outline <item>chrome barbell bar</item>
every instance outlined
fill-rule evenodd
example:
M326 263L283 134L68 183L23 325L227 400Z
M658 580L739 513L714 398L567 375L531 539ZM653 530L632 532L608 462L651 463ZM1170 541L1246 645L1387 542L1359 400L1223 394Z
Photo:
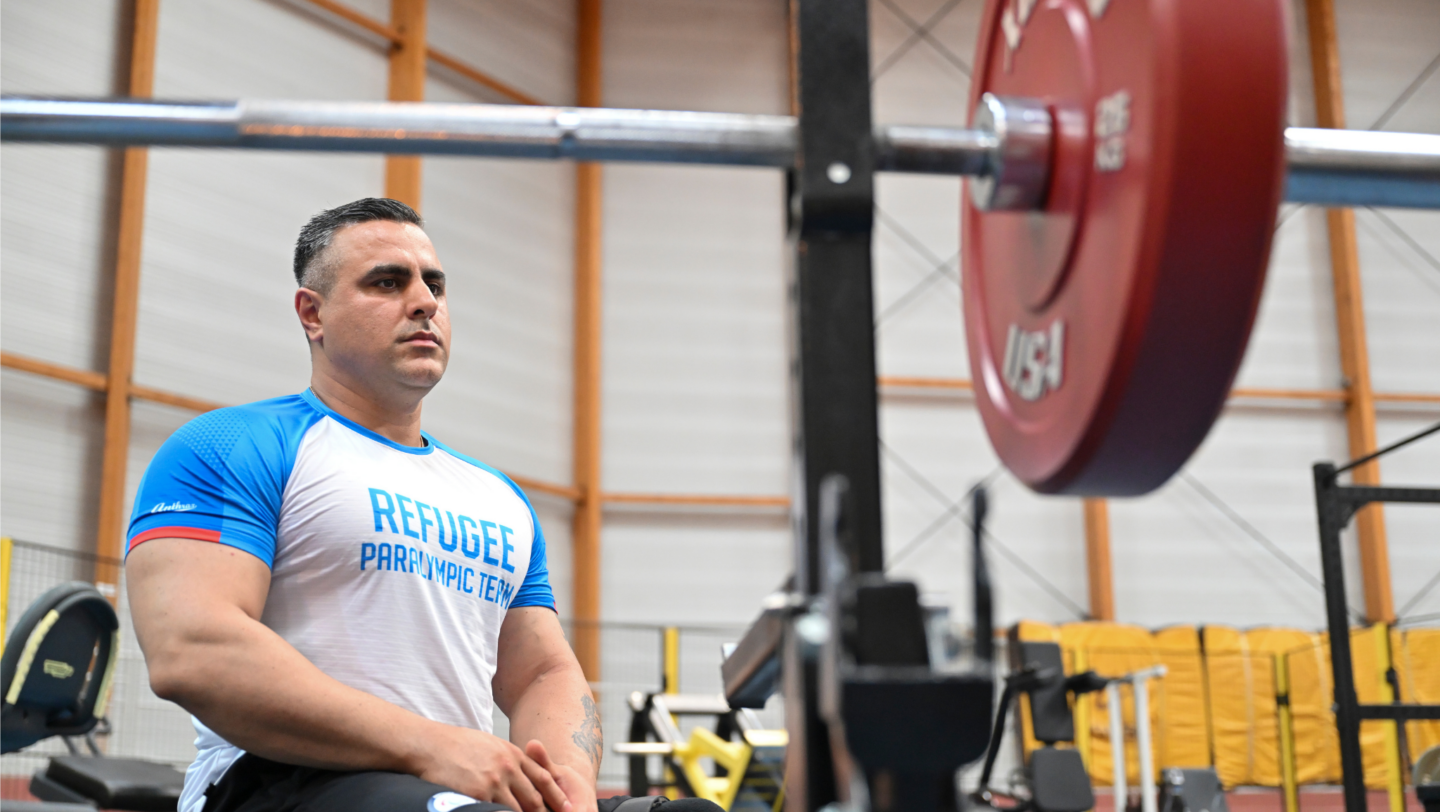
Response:
M701 164L785 168L794 165L798 133L796 119L788 116L676 111L472 104L250 100L230 102L179 102L121 99L74 99L7 97L0 100L0 141L327 151ZM1333 205L1440 208L1440 135L1318 129L1290 127L1286 131L1287 201ZM976 176L989 175L1003 144L994 132L956 128L885 125L874 130L877 171Z

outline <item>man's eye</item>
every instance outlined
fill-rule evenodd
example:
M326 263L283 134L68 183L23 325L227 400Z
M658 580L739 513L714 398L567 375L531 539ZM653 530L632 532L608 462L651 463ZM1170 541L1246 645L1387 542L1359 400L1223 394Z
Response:
M430 283L428 287L433 296L439 297L443 292L443 288L438 284L434 283Z
M388 289L393 289L399 286L395 279L383 279L378 281L378 286Z

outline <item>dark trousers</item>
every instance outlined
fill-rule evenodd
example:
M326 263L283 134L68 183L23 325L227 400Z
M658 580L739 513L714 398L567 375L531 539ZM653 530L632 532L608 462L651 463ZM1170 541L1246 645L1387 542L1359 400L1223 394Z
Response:
M343 772L283 764L247 753L235 762L218 781L207 790L204 812L513 812L507 807L493 803L473 800L444 787L408 774L380 771ZM723 812L718 806L708 801L687 798L672 802L659 796L647 797L619 809L631 796L600 799L598 812L663 812L699 812Z
M408 774L380 771L344 772L296 766L272 761L247 753L235 762L218 782L207 790L204 812L512 812L500 804L475 801L441 786Z

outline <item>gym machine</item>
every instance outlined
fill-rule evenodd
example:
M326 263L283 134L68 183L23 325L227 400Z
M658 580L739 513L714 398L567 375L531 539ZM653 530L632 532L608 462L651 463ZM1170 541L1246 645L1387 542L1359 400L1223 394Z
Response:
M1085 812L1095 806L1092 784L1080 752L1072 747L1058 748L1057 743L1074 743L1076 737L1071 698L1106 688L1108 681L1091 670L1066 677L1060 646L1052 642L1025 642L1012 630L1010 645L1011 674L1007 677L978 789L971 797L977 804L1011 812ZM1003 792L991 788L991 777L1003 734L1008 708L1023 694L1028 700L1031 733L1042 746L1031 753L1023 771L1025 785Z
M689 796L711 800L729 812L779 812L783 804L783 758L788 738L784 730L765 729L752 709L732 709L722 695L653 693L634 692L627 699L632 713L628 741L614 743L612 752L628 757L628 794L645 797L653 787L676 786ZM713 719L713 730L701 724L692 727L688 738L683 733L678 720L689 715ZM658 782L649 775L649 758L659 756L665 768L665 777ZM703 759L712 760L715 774L707 774Z

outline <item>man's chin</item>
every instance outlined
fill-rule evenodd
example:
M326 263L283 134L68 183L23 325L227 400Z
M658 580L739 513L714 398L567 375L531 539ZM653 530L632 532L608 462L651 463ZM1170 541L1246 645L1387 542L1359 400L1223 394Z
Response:
M408 387L418 389L429 390L439 383L445 371L445 365L437 363L427 363L419 364L414 363L404 365L396 371L398 380Z

